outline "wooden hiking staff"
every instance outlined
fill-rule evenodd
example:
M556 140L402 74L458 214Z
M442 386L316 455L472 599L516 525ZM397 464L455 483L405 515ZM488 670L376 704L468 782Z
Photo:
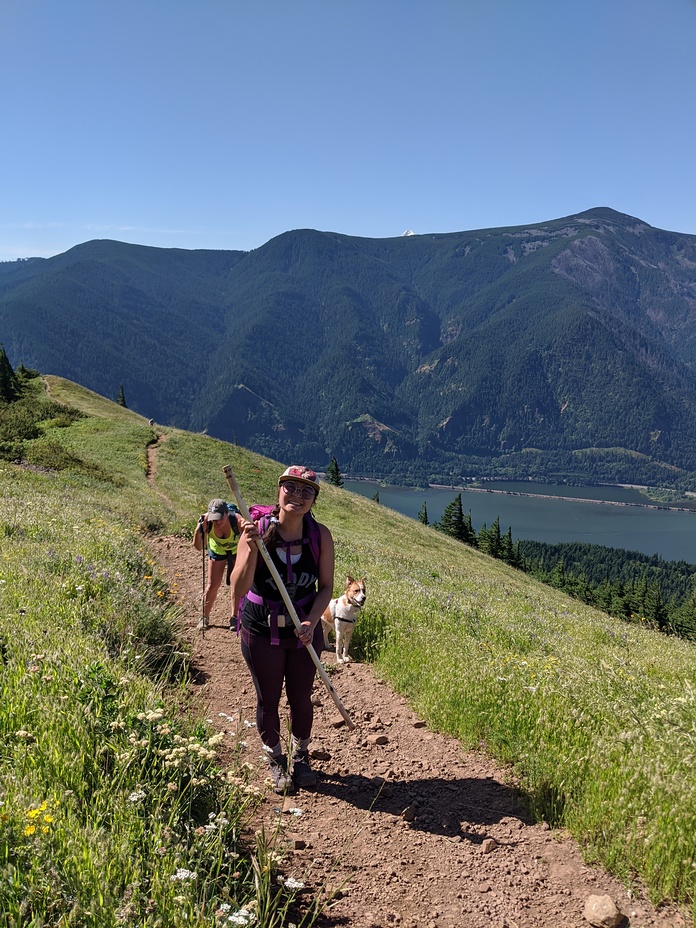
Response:
M294 605L267 548L261 537L256 537L256 543L259 551L269 569L274 581L278 588L287 610L297 630L301 631L301 624ZM351 730L356 727L342 703L327 674L312 644L308 642L305 646L309 653L325 686L337 707L341 715ZM237 481L230 465L226 465L222 468L228 484L235 498L240 511L245 520L252 521L250 514L241 494Z

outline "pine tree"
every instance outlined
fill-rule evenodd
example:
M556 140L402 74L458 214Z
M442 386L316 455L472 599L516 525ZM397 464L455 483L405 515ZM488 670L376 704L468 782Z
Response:
M465 538L464 519L462 507L462 497L460 492L455 498L445 509L441 520L438 527L442 532L463 542Z
M418 521L425 525L429 525L429 521L427 509L427 501L424 501L422 506L417 515Z
M471 510L469 510L464 518L464 542L473 547L478 547L476 533L472 525Z
M336 458L332 457L330 462L326 469L325 475L328 483L335 486L342 487L344 483Z
M510 526L506 534L502 539L501 544L500 559L513 566L516 566L515 560L514 549L512 538L512 531Z
M380 503L379 491L378 491L373 495L372 500L378 504Z
M481 550L495 558L501 558L502 543L499 518L497 516L490 528L485 532L485 543L481 543Z
M4 348L0 344L0 402L8 403L12 402L18 398L21 392L20 385L7 357Z
M117 399L117 403L121 406L127 408L127 407L123 385L121 384L119 388L119 391Z

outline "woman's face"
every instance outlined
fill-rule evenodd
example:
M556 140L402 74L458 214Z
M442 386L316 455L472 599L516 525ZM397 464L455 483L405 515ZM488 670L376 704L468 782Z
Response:
M281 509L292 512L307 511L311 508L316 496L316 491L308 485L299 481L288 480L282 482L279 491L279 502Z

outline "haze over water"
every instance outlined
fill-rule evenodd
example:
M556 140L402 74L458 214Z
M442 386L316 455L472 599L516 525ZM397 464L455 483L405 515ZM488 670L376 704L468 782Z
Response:
M583 542L659 555L666 560L683 560L696 564L696 512L613 505L588 501L588 498L630 502L648 502L636 490L608 487L577 488L544 486L526 483L487 484L512 491L544 494L544 498L467 490L462 490L462 506L465 513L471 509L472 523L477 532L484 522L489 526L499 516L502 534L511 526L513 541L528 539L551 543L568 542ZM455 498L459 489L418 489L384 486L369 482L345 480L344 488L370 498L379 490L379 503L415 519L425 500L430 523L438 521L447 505ZM577 497L571 501L560 499L560 495Z

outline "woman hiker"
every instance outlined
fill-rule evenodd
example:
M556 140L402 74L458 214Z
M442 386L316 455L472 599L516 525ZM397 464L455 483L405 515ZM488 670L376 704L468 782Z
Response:
M313 720L312 687L317 668L305 646L311 643L318 655L323 645L321 617L333 594L334 546L329 528L315 521L310 511L320 489L315 471L294 465L280 475L278 501L272 512L261 517L257 523L244 521L232 581L235 596L239 598L241 650L250 671L257 695L256 722L269 762L271 778L277 793L316 786L316 776L309 766L308 752ZM302 631L296 629L290 616L286 616L282 597L255 542L260 534L295 607ZM289 764L282 747L279 704L284 684L290 709L291 755Z
M203 598L203 613L198 623L198 629L208 628L211 613L227 567L227 582L229 586L243 520L237 509L221 499L214 499L209 503L208 511L199 518L193 541L196 550L203 552L206 536L209 561L208 575ZM234 594L234 587L230 586L231 603L230 628L236 627L238 603Z

